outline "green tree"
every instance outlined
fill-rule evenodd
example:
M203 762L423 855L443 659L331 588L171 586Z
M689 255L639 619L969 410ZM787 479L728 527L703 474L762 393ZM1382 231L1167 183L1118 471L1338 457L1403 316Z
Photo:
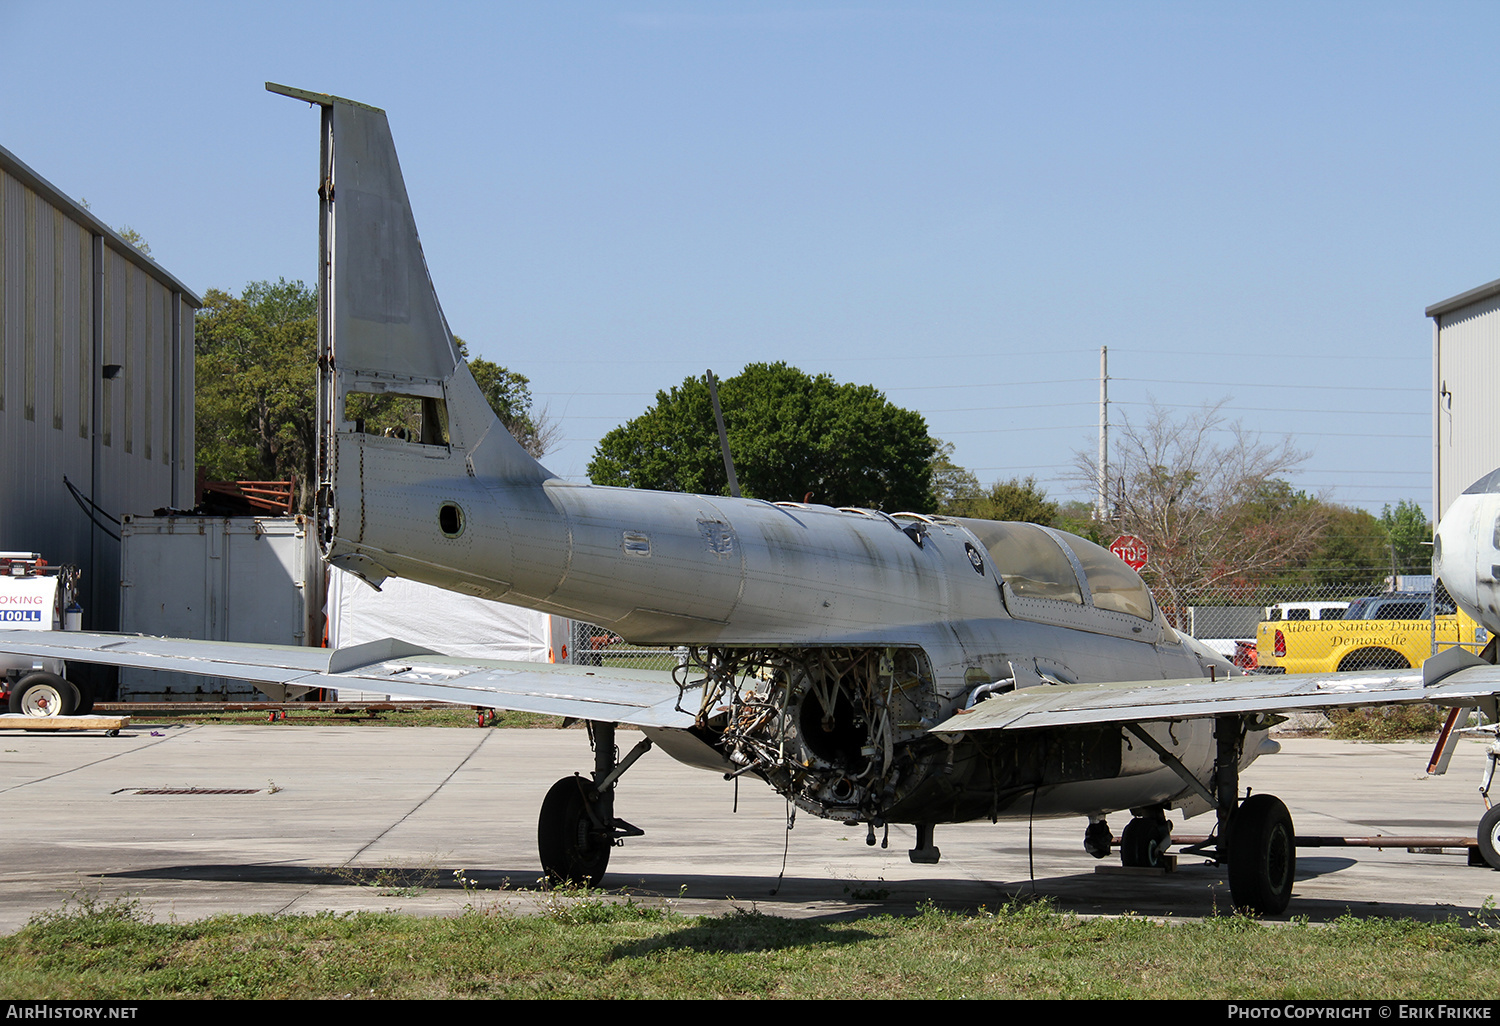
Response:
M1278 577L1277 584L1299 584L1342 588L1351 595L1379 589L1390 570L1386 531L1378 519L1367 511L1325 502L1323 506L1324 527L1311 551Z
M300 509L310 509L316 441L315 367L317 339L316 296L304 283L281 280L252 282L238 298L218 289L209 289L195 321L196 450L198 463L210 480L275 480L297 477Z
M739 374L720 383L718 391L742 494L774 501L810 499L827 505L928 512L934 509L931 460L937 449L920 414L894 406L874 387L839 383L827 375L812 376L781 362L750 364ZM654 407L603 437L587 470L594 483L670 491L727 494L728 486L706 381L690 377L680 385L658 393Z
M1416 501L1403 499L1393 508L1388 504L1383 507L1381 522L1387 533L1387 549L1385 561L1398 574L1428 574L1432 572L1432 527Z
M282 280L251 282L238 297L210 288L195 321L196 439L198 464L211 480L279 480L297 478L300 510L309 511L315 478L317 294L303 282ZM555 434L544 413L533 413L528 378L478 357L468 363L496 414L535 457L541 455ZM404 422L412 412L402 408L398 396L359 396L351 412L376 427ZM468 355L464 341L456 338L461 355Z
M1050 526L1057 520L1060 510L1059 504L1047 499L1045 490L1038 486L1033 475L1024 479L1012 478L1007 481L997 481L987 490L980 488L976 480L971 488L966 486L951 490L938 504L938 512L953 516L1006 521L1023 521Z
M937 512L947 515L966 516L971 514L961 511L968 509L982 497L982 488L977 478L972 472L953 462L954 444L934 438L932 442L936 448L930 463L933 495Z
M146 256L151 256L151 246L140 233L128 225L124 225L117 229L117 234L124 240Z
M1096 516L1097 511L1093 503L1081 500L1071 500L1060 504L1059 511L1052 524L1056 528L1088 539L1102 546L1108 546L1120 532L1116 526L1108 521L1102 521Z
M986 519L1018 521L1024 521L1051 526L1059 514L1059 504L1047 499L1045 490L1037 486L1034 476L1028 476L1024 479L1016 478L993 484L985 497Z

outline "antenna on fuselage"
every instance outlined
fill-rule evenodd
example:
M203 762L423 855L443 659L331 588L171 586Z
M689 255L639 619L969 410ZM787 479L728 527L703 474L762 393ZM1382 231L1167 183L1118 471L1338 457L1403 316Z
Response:
M716 377L710 368L706 373L706 378L709 388L712 407L716 423L731 496L737 498L741 496L737 475L733 464L724 421L718 395Z

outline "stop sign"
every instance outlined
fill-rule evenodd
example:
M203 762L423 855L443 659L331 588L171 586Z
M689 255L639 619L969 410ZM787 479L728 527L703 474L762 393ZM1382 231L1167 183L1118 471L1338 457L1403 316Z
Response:
M1145 567L1148 561L1148 549L1146 543L1137 536L1126 534L1120 536L1113 541L1109 547L1110 551L1132 568L1138 571Z

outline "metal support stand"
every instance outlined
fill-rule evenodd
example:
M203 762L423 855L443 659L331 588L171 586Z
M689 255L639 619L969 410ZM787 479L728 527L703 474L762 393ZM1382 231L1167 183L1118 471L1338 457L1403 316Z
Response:
M1215 721L1216 756L1215 761L1215 786L1218 826L1215 859L1222 864L1229 864L1234 817L1238 807L1238 768L1242 750L1244 734L1242 720L1237 716L1219 716Z
M615 770L616 736L616 723L591 720L588 726L594 746L594 766L593 777L597 799L591 804L590 816L601 829L610 832L614 821L613 808L614 789L605 782Z
M629 767L653 746L647 737L633 747L624 759L616 760L616 724L612 722L588 721L594 745L595 764L592 776L596 798L589 806L589 816L609 840L611 845L617 845L622 837L643 835L644 831L614 816L615 782Z
M909 860L915 864L937 864L940 860L940 849L933 843L934 833L934 824L930 823L920 824L916 825L916 847L909 850Z

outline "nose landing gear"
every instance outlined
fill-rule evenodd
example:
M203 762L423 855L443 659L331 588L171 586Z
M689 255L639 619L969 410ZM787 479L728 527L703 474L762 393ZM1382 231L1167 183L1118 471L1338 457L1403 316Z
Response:
M1084 848L1088 854L1097 859L1103 859L1110 854L1112 846L1112 833L1106 821L1102 817L1098 819L1092 819L1086 828L1084 839Z

